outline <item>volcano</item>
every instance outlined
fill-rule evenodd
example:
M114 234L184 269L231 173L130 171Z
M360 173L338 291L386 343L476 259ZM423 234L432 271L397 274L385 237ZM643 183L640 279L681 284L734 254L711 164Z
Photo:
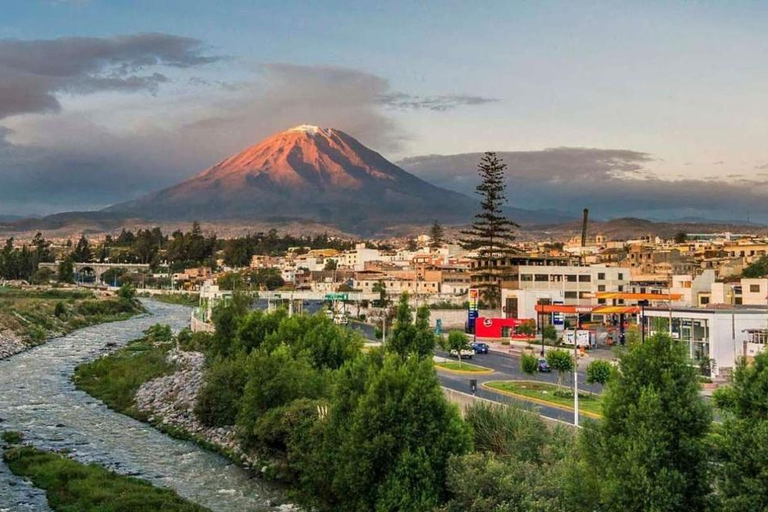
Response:
M197 220L251 219L283 221L304 219L338 226L351 231L366 232L393 224L414 224L438 221L449 223L465 223L471 220L478 204L467 196L432 185L403 170L343 131L307 125L302 125L275 135L174 186L135 200L107 208L105 212L162 220Z

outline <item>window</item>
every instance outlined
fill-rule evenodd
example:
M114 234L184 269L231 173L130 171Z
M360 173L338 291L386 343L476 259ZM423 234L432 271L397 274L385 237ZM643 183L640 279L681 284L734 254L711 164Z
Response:
M623 292L624 290L624 286L619 284L617 288L619 292Z
M598 304L603 305L607 304L606 303L606 299L598 299Z
M577 276L575 275L566 275L566 281L569 282L577 282Z
M533 280L533 275L529 274L521 274L520 276L520 280L526 282L534 281Z
M536 274L534 278L535 281L538 282L548 282L549 280L549 276L546 274Z
M705 296L701 296L703 297L700 297L700 305L705 306L703 305L708 305L710 302L710 297Z
M750 284L750 293L759 293L760 291L760 285L758 284Z
M602 292L606 291L606 286L604 285L598 285L598 292Z
M564 296L567 299L576 299L577 297L577 292L573 291L565 291Z
M591 275L579 275L579 279L578 277L579 282L591 282Z
M736 297L734 300L734 304L737 305L741 305L743 304L743 300L742 297Z
M597 279L600 280L605 280L605 273L601 273L603 272L599 273L598 274Z
M624 274L622 273L618 273L618 280L624 280Z

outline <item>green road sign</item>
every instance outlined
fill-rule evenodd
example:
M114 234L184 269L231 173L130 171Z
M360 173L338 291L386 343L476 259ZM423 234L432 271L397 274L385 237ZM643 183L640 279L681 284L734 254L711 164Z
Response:
M331 301L336 300L344 301L348 300L348 294L346 293L333 293L329 294L325 294L325 300Z

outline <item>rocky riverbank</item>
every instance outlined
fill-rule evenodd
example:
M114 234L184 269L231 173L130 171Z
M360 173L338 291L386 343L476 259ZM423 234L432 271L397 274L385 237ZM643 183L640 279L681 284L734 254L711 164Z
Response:
M195 403L203 381L203 373L204 355L199 352L189 352L172 349L167 356L167 361L177 368L177 372L144 383L137 392L135 398L135 405L138 410L147 414L151 423L166 427L170 426L181 430L192 437L198 438L212 444L221 451L229 455L236 455L235 459L248 463L247 457L237 452L234 427L218 428L210 428L197 421L194 412Z
M22 352L30 347L30 344L26 343L20 335L10 330L0 330L0 360Z
M194 413L195 404L203 382L204 355L199 352L181 351L173 348L167 355L167 361L178 369L175 373L154 379L143 384L136 393L134 401L136 409L148 415L148 421L161 429L187 437L205 446L220 452L245 467L259 473L264 473L267 467L263 462L240 451L236 439L234 427L211 428L204 425L198 421ZM275 504L277 510L286 512L300 510L293 504Z

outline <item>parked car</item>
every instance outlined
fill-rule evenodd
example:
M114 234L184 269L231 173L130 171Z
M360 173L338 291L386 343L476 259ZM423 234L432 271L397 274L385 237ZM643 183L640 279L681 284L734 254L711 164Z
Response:
M474 356L475 352L474 349L462 349L461 352L461 358L464 359L470 359ZM450 351L450 356L454 357L458 357L458 353L455 349Z
M546 359L542 357L538 359L538 371L543 373L547 373L551 372L551 368Z
M478 342L471 345L474 350L475 354L488 354L489 349L489 345L486 344L486 343Z

